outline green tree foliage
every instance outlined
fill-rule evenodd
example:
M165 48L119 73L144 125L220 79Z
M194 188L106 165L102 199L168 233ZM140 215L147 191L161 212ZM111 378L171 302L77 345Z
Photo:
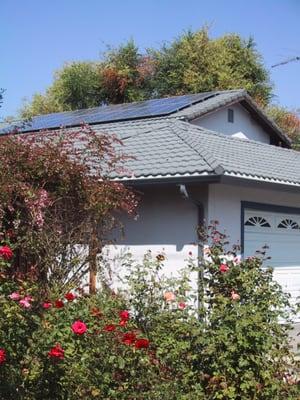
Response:
M272 89L267 72L263 65L261 57L257 51L253 39L243 40L239 35L231 34L215 39L209 38L208 29L204 28L199 31L185 33L169 44L165 44L158 49L149 49L143 55L132 40L116 48L109 48L100 62L74 62L66 65L55 74L53 83L44 94L35 94L30 104L25 105L21 113L23 117L29 117L34 115L60 111L65 111L96 106L102 103L113 104L136 101L157 97L175 95L220 89L246 88L256 99L265 104L269 101Z
M38 93L34 95L31 104L25 105L22 111L22 117L29 118L34 115L51 113L54 112L67 111L84 108L94 107L99 105L103 99L103 96L100 77L97 64L89 62L74 62L65 65L63 68L55 73L53 84L49 87L44 95Z
M55 73L53 84L47 89L45 94L36 93L30 102L24 105L21 111L22 118L29 118L35 115L94 107L104 104L116 104L144 100L159 97L163 97L216 90L225 90L241 88L246 89L255 100L266 110L279 126L285 132L297 143L299 132L299 117L295 113L278 106L271 106L272 94L272 86L267 70L252 38L245 40L236 34L227 34L217 38L211 38L206 27L198 31L185 33L170 43L166 43L157 49L148 49L144 55L132 40L116 48L108 48L99 62L76 62L68 63Z
M261 57L256 50L253 39L243 40L238 34L229 34L217 39L211 39L206 28L196 32L189 32L181 36L169 45L165 45L160 49L151 53L156 61L157 69L154 79L157 92L159 96L175 95L201 92L205 91L244 88L253 96L259 99L264 103L268 102L271 96L271 88L268 73L263 65Z

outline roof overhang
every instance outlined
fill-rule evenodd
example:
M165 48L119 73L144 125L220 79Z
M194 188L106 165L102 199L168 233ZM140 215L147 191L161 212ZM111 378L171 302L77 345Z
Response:
M122 183L127 186L136 187L142 186L161 185L193 184L205 184L216 184L218 183L230 185L237 185L267 189L298 193L300 192L300 184L296 183L252 176L241 174L224 172L223 174L188 176L180 176L148 177L132 178L114 179L114 181Z

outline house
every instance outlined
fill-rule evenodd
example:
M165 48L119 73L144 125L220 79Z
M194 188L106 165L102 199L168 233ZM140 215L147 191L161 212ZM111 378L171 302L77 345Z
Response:
M294 298L300 294L300 153L292 150L290 140L258 106L244 90L218 91L97 108L35 117L28 125L22 127L23 132L57 128L61 126L77 126L84 121L93 125L96 130L117 134L123 140L125 153L135 157L127 162L128 173L112 177L134 187L142 193L137 219L124 219L125 237L119 238L111 250L115 255L128 247L135 256L140 257L149 249L155 254L164 251L167 257L166 269L171 272L182 266L190 251L196 256L198 251L196 230L198 225L213 220L219 220L221 229L228 234L231 242L240 244L244 256L252 255L265 244L269 245L268 254L271 258L270 264L275 267L275 277Z

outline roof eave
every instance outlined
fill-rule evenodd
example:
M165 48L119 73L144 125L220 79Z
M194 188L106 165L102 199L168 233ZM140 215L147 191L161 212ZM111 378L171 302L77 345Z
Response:
M245 90L239 90L232 98L226 99L220 104L216 105L212 105L209 109L205 110L205 112L201 111L188 114L183 117L185 121L191 122L191 121L205 116L221 109L225 107L239 103L255 118L264 125L266 130L268 130L271 136L276 136L283 145L283 147L291 148L292 142L289 138L278 126L271 118L267 116L265 112L261 109L251 97Z
M139 186L156 185L160 184L167 185L171 184L192 183L218 183L221 179L221 175L211 174L213 175L199 175L195 176L191 175L181 176L149 177L133 178L117 178L113 180L120 183L122 183L125 185L134 187Z

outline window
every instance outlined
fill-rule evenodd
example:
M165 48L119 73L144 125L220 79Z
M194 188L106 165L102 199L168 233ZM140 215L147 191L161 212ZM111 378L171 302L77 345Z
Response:
M286 220L282 220L278 226L278 228L293 229L293 230L298 229L300 229L300 228L297 222L296 222L291 219L284 219Z
M267 228L265 227L270 227L270 225L265 218L258 216L252 216L254 217L250 217L245 223L245 226L251 226L262 227Z
M232 109L228 109L228 122L230 123L234 123L234 110Z

